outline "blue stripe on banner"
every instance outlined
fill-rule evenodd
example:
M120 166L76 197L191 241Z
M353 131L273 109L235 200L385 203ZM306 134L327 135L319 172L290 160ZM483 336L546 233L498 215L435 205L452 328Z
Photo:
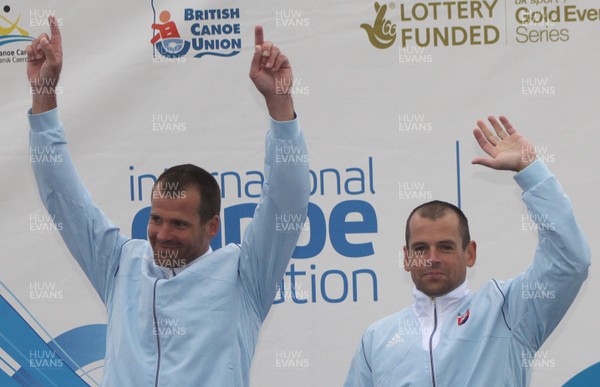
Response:
M47 344L57 353L66 352L70 357L62 357L71 369L78 369L83 366L104 359L106 348L106 340L107 324L93 324L78 327L64 333L56 337L53 341Z
M0 386L7 387L21 387L21 385L14 380L2 370L0 370Z
M563 385L563 387L582 387L597 386L600 379L600 361L582 371L576 375Z
M461 209L461 185L460 164L460 143L457 139L455 148L456 150L456 160L457 182L457 207Z
M23 385L40 386L78 386L87 387L87 385L52 348L47 345L44 341L15 310L4 297L0 295L0 322L0 347L22 367L13 375L13 379Z

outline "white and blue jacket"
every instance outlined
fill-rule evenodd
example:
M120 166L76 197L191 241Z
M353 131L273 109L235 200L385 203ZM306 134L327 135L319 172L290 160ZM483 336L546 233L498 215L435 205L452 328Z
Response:
M514 177L523 190L523 197L532 219L537 222L539 241L533 264L527 271L507 282L491 280L476 293L470 292L466 282L444 296L432 298L417 290L413 290L415 301L413 305L374 323L365 331L351 364L345 383L346 387L402 387L406 386L421 387L491 387L496 386L515 387L528 385L536 353L566 313L587 276L590 259L589 247L575 220L569 199L565 196L561 187L542 161L537 160Z
M292 163L276 159L277 147L286 147L306 156L305 143L297 121L279 122L271 121L270 132L266 135L265 179L260 200L251 223L247 226L241 245L231 244L198 258L174 277L154 263L152 250L148 241L125 238L95 204L78 176L68 153L62 125L59 120L58 111L55 109L39 115L29 115L31 149L52 149L53 155L62 155L57 163L32 163L42 201L56 222L63 225L61 234L66 244L106 305L108 314L107 347L102 385L119 387L150 386L248 386L251 360L253 356L261 326L273 302L277 283L281 280L296 244L301 227L286 228L285 232L277 231L276 222L281 221L282 215L299 214L305 221L309 195L308 156L295 157Z

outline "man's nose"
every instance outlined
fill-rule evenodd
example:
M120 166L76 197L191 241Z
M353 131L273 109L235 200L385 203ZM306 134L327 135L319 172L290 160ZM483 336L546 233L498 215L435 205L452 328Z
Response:
M440 256L439 252L435 247L431 247L430 249L430 253L428 259L432 266L440 262Z
M171 230L169 226L164 223L159 226L158 227L157 238L159 242L167 242L171 240L172 236Z

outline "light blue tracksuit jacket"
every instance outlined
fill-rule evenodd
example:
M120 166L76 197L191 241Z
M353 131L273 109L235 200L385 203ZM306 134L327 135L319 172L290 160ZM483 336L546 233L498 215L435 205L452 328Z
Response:
M589 247L575 220L570 203L559 184L541 160L537 160L514 177L523 190L523 199L527 205L530 217L537 225L539 241L533 264L526 272L507 282L491 280L476 293L469 292L466 282L445 296L432 298L414 289L415 303L397 313L382 319L369 326L363 335L351 364L345 383L345 387L405 387L492 387L496 386L515 387L528 385L532 366L537 365L536 353L566 313L587 276L590 259Z
M241 246L230 244L194 261L178 275L169 279L164 270L154 264L151 246L147 241L125 238L96 206L77 174L66 148L66 142L58 111L54 110L38 115L29 115L31 148L38 154L46 149L53 155L52 162L32 162L42 200L55 221L63 225L61 234L66 244L97 291L108 310L107 348L102 385L119 387L150 386L248 386L250 366L261 326L273 302L277 284L281 279L297 242L301 227L276 227L284 219L305 220L309 196L309 177L305 143L296 120L287 122L271 122L271 129L266 138L265 179L261 198L251 223L246 229Z

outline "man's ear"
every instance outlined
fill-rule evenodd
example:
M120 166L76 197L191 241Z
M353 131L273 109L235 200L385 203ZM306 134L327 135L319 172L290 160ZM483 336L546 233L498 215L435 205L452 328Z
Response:
M476 261L476 251L477 247L476 242L472 240L473 241L470 241L466 248L467 254L467 267L473 267Z
M218 215L214 215L211 219L206 222L207 228L207 232L210 239L212 239L219 232L220 226L220 219Z
M404 257L404 267L405 271L410 272L411 263L409 260L409 251L406 245L403 247Z

